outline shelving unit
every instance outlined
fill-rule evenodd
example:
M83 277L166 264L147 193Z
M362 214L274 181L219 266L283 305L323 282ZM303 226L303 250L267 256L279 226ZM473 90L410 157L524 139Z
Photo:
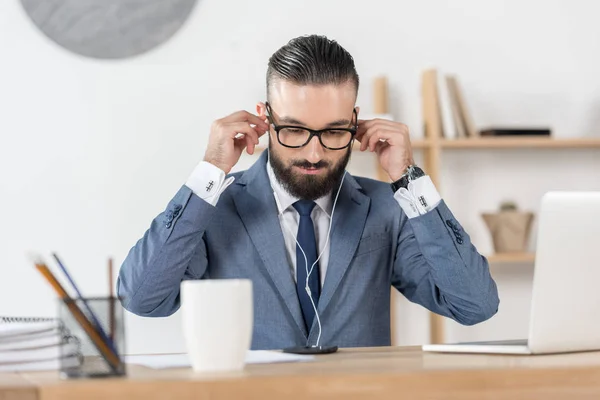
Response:
M490 264L515 264L530 263L534 263L535 259L535 253L500 253L498 254L493 254L486 257Z
M440 186L441 158L443 151L451 151L457 149L463 149L472 151L487 149L491 150L522 149L537 150L554 149L569 149L600 150L600 137L559 139L548 137L476 137L456 139L450 139L434 138L422 140L414 140L413 145L414 149L422 149L425 163L424 169L430 176L433 182L439 189ZM492 264L514 264L533 263L536 255L532 253L512 253L510 254L494 254L487 256L488 262ZM430 313L430 343L443 343L445 338L444 317Z

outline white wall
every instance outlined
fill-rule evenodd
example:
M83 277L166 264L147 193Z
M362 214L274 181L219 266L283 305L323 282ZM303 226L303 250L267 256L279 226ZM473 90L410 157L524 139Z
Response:
M0 232L0 315L54 315L56 306L53 294L23 255L27 249L61 254L87 294L99 295L107 293L106 256L114 255L117 265L182 183L203 154L211 121L240 108L253 110L256 102L264 99L264 74L268 57L287 40L301 34L322 33L338 40L354 55L363 84L358 100L364 112L372 111L371 79L380 73L390 76L392 114L409 125L415 137L421 136L419 81L422 68L433 66L458 74L477 126L525 124L551 125L557 137L597 136L600 119L600 58L597 51L600 28L595 21L600 5L591 1L476 1L405 1L298 1L266 0L261 2L201 0L192 18L172 41L150 53L133 59L113 62L87 60L64 51L42 36L24 15L17 0L0 0L0 201L3 228ZM495 209L501 199L514 197L521 207L536 211L541 193L552 188L600 190L600 158L595 150L495 151L452 151L444 154L442 193L483 253L491 252L490 240L478 214L484 210ZM501 292L501 312L490 321L468 329L449 322L448 340L506 338L526 335L532 266L493 267ZM182 350L178 317L156 320L128 317L129 350L133 352ZM398 311L400 343L427 342L428 316L421 308L403 301ZM374 173L370 158L356 156L350 170L368 175ZM246 157L238 168L248 165L252 158Z

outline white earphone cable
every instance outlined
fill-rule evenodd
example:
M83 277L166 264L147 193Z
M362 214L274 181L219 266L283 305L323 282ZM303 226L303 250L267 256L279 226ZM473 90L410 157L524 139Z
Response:
M288 225L284 222L284 224L294 239L298 247L301 251L305 260L306 278L305 289L310 299L316 317L319 330L315 346L319 346L322 331L322 327L318 311L311 294L308 282L314 268L327 248L328 247L335 209L337 202L347 171L345 171L336 195L332 209L326 242L316 261L311 266L310 271L308 268L308 264L306 255L302 247L298 241L296 235ZM275 191L273 192L278 209L281 209L281 204ZM267 153L267 162L269 162L269 153ZM309 331L310 327L308 327Z

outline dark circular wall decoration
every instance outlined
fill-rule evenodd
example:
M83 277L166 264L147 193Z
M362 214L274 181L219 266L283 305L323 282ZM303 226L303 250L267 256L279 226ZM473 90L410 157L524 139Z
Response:
M31 19L44 34L59 45L75 53L88 57L102 59L117 59L135 56L146 52L166 42L180 29L191 13L198 0L21 0L22 6Z

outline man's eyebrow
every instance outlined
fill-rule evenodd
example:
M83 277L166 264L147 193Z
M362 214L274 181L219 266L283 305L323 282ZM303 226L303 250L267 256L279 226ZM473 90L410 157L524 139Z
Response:
M292 117L285 116L280 118L279 119L279 124L285 124L300 125L304 125L303 122L300 121Z
M285 124L305 126L307 125L302 122L292 117L286 116L280 118L279 123L280 124ZM350 120L346 119L338 119L340 120L333 121L325 125L327 126L324 127L335 127L348 126L351 122Z

